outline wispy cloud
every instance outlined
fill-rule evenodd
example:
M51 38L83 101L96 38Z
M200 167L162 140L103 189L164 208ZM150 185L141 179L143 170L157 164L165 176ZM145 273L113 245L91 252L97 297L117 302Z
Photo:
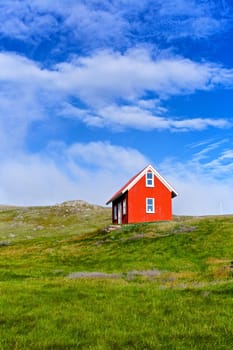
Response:
M159 165L161 171L165 173L170 181L179 193L179 197L174 203L174 209L179 214L195 215L220 214L228 214L233 212L233 204L232 200L233 190L233 182L232 178L233 166L233 145L230 139L226 139L220 140L211 140L198 143L195 148L199 148L199 151L195 153L188 159L182 162L176 159L168 159Z
M129 128L141 130L159 130L182 131L188 131L203 130L209 127L222 128L230 127L230 122L224 119L199 118L189 119L179 119L168 117L164 117L155 114L157 111L145 109L139 106L135 106L125 105L121 106L115 105L109 105L106 107L100 108L91 114L89 113L84 114L83 110L67 105L62 112L65 114L75 116L91 126L106 127L112 127L122 129Z
M184 0L180 0L174 1L170 0L160 1L160 14L163 20L167 25L166 30L167 38L170 40L177 38L191 37L195 39L203 39L223 30L227 27L228 22L224 16L225 12L221 1L215 1L215 4L211 1L200 2L193 0L188 1Z
M232 156L232 149L227 152L227 161L223 165L224 153L217 158L205 163L191 159L181 162L174 159L166 161L159 165L161 172L166 174L167 178L173 185L179 193L179 195L173 203L174 207L174 212L178 214L193 215L208 215L212 214L219 215L224 213L227 214L232 214L233 210L232 195L233 197L233 188L232 173L233 169Z
M232 175L233 169L233 149L227 149L222 151L219 155L215 157L215 159L210 160L204 164L205 171L208 173L211 173L216 176L222 179Z
M233 144L231 139L226 138L221 140L210 140L205 142L201 142L195 147L200 149L198 152L193 153L192 157L189 161L189 167L192 167L192 169L200 169L197 171L202 171L205 176L221 179L227 181L231 178L233 169Z
M24 41L30 41L35 46L45 40L49 43L51 36L56 37L56 48L47 46L54 52L58 49L63 50L64 33L70 32L66 39L72 47L78 42L79 49L85 52L108 47L114 44L115 48L122 50L133 46L135 42L154 41L161 43L161 36L164 42L186 37L193 39L204 39L225 29L232 23L229 17L231 6L230 0L220 1L208 1L202 2L195 0L160 0L156 1L144 0L111 1L107 0L101 2L80 0L76 1L70 0L68 2L60 1L36 0L32 2L28 0L21 1L20 0L1 2L0 7L0 33L5 36Z
M227 139L222 139L224 140L216 141L209 140L207 141L201 142L195 145L195 147L202 147L202 149L196 153L194 154L193 159L195 161L199 161L203 160L208 159L211 153L212 152L218 149L219 149L220 146L229 142L229 140ZM203 147L204 146L206 147Z

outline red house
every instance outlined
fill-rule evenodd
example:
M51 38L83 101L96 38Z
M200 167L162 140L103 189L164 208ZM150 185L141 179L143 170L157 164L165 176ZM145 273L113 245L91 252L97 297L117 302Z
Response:
M172 198L176 197L177 193L171 185L150 165L146 167L133 177L118 191L108 200L106 204L112 203L112 222L115 224L121 224L145 222L150 222L162 220L172 220Z

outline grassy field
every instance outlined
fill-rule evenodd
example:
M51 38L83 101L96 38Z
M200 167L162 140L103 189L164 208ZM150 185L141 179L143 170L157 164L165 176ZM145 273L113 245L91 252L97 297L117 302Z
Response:
M23 349L139 349L178 349L233 349L233 216L205 217L175 217L172 222L165 222L124 226L114 231L105 230L111 219L111 210L81 202L71 202L51 207L12 208L0 207L0 350Z

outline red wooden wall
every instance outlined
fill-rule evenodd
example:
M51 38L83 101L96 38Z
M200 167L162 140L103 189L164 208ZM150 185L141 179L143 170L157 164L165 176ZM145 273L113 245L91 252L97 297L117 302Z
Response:
M164 184L154 175L154 187L146 187L146 175L144 175L130 190L112 202L112 212L113 224L118 222L118 211L117 214L117 218L114 220L114 206L118 205L119 202L123 203L123 199L127 198L126 199L126 204L127 212L125 216L121 211L123 225L129 223L146 222L150 222L164 220L172 220L172 194ZM155 213L146 213L146 198L154 198L155 202Z
M141 222L146 222L162 220L172 220L172 194L162 182L154 175L154 187L146 187L146 180L144 175L136 184L136 185L131 188L128 193L128 223ZM146 213L146 198L155 198L155 213Z

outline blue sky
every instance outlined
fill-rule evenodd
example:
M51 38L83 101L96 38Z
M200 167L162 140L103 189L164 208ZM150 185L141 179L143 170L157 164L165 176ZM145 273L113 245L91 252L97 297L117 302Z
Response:
M233 27L233 0L154 0L87 0L29 0L0 0L0 204L45 205L73 199L80 199L103 205L110 196L132 176L150 163L169 181L179 194L173 202L174 213L197 215L233 213L233 51L232 47Z

